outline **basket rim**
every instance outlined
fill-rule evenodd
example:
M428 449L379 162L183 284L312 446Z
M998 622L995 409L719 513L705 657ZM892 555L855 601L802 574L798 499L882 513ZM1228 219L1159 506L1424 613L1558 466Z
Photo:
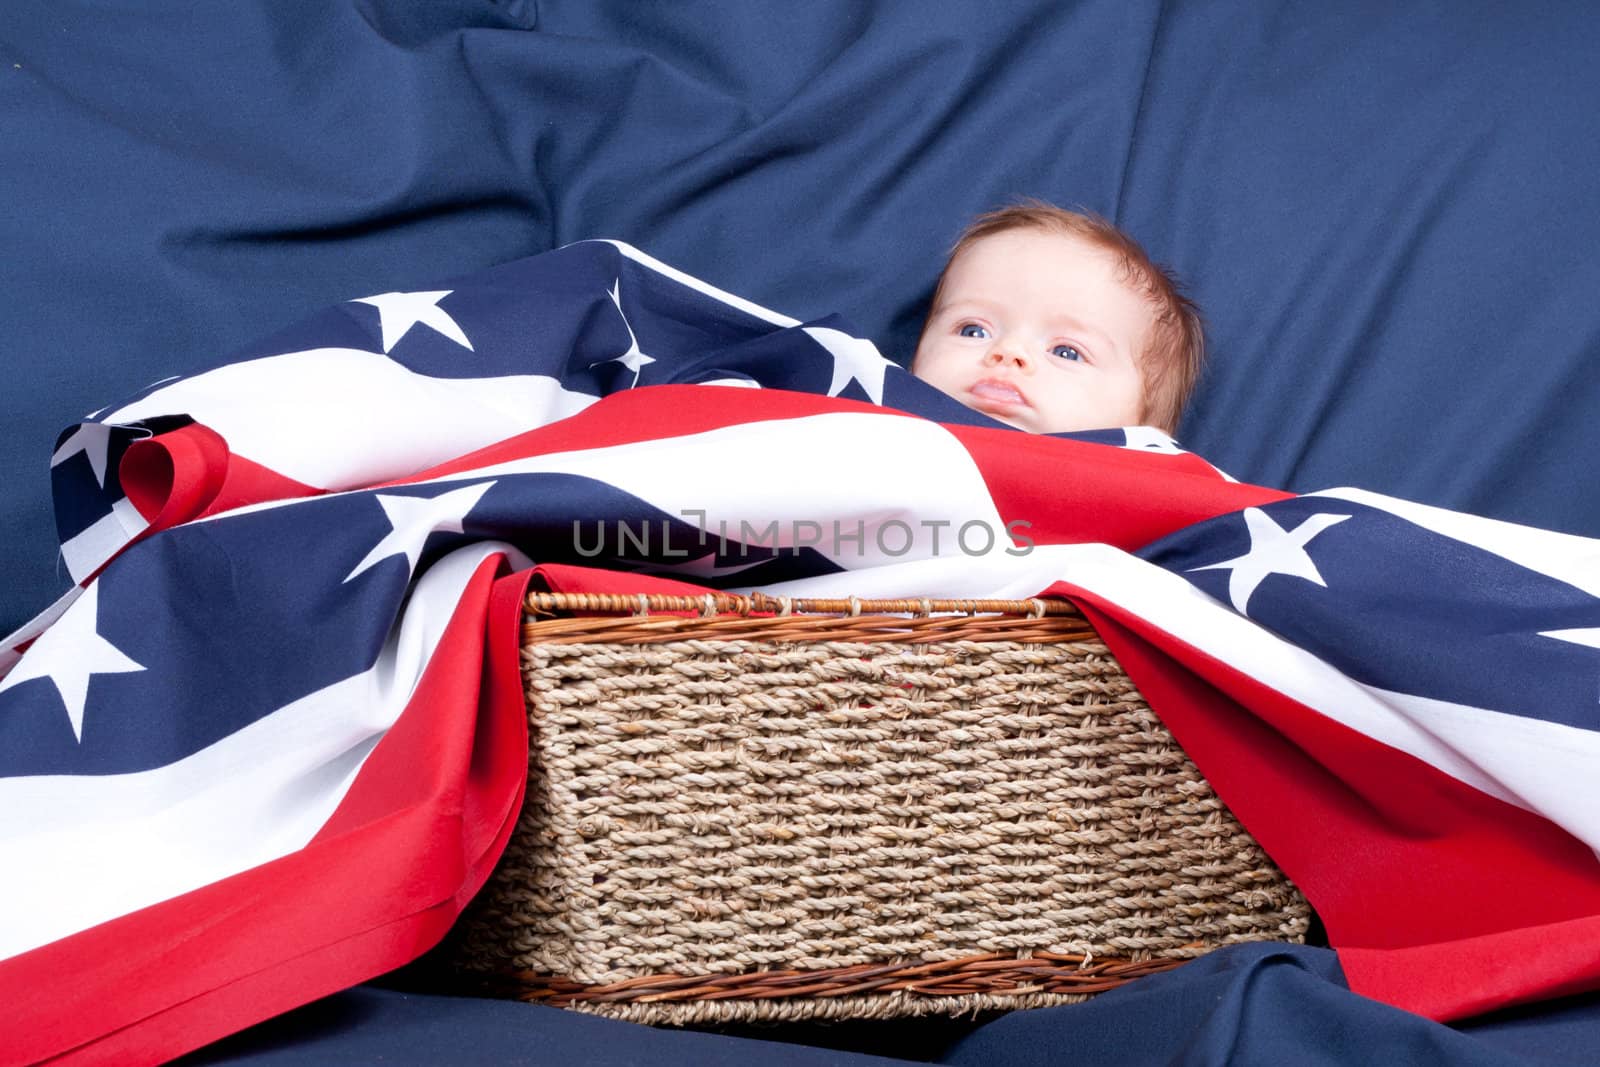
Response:
M473 973L478 982L502 995L559 1008L587 1004L632 1004L711 1003L736 999L751 1002L833 998L863 994L899 994L912 997L1016 996L1035 993L1078 995L1106 992L1140 977L1175 969L1209 946L1196 943L1186 952L1142 958L1042 951L1027 953L982 953L951 960L870 963L815 970L779 969L716 975L650 974L608 983L590 984L559 976L517 969Z
M1028 600L808 598L775 597L759 592L748 594L708 593L699 597L652 594L586 594L531 592L525 598L522 628L523 644L657 644L676 641L754 641L766 643L824 642L925 644L960 641L1047 643L1098 639L1090 622L1070 601L1060 598L1033 598Z
M829 615L857 617L867 613L926 617L936 615L1001 615L1041 619L1047 617L1082 617L1082 613L1071 601L1061 597L1038 597L1026 599L985 599L913 598L887 599L848 597L823 598L776 596L759 591L743 594L717 592L696 596L639 593L629 594L570 593L529 591L523 605L530 616L541 617L576 611L647 616L658 613L677 615L692 611L707 619L719 615L770 615L781 618L793 615Z

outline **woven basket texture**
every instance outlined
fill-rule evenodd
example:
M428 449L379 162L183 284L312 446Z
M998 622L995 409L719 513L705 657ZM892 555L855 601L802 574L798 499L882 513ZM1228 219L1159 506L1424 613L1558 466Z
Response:
M554 1002L647 1022L890 1016L1082 1000L1071 984L1013 980L998 985L856 982L808 996L750 998L731 987L712 994L650 996L650 975L740 978L771 971L840 972L838 968L1066 953L1094 959L1176 961L1243 940L1303 941L1310 913L1303 898L1232 817L1099 640L779 643L689 638L655 644L527 642L522 650L532 736L527 799L507 855L454 934L454 966L482 976L557 976ZM640 989L587 999L569 993L633 981Z

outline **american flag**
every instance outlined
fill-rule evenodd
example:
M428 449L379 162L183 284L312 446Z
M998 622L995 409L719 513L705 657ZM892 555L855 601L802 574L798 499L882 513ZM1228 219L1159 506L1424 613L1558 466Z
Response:
M67 430L50 456L62 558L78 586L0 648L0 995L13 1022L0 1037L0 1062L156 1062L407 962L435 943L490 872L516 819L528 757L516 652L520 600L530 580L561 591L751 590L798 596L1074 598L1220 794L1316 906L1355 990L1444 1020L1600 985L1600 542L1448 512L1352 489L1297 495L1236 482L1147 427L1040 438L999 426L914 379L838 318L802 323L718 290L616 242L585 242L422 291L382 294L341 304L210 370L161 382Z

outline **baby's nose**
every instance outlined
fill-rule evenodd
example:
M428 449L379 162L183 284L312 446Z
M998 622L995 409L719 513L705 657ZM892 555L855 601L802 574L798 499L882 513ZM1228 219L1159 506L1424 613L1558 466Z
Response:
M1031 367L1031 361L1026 352L1025 348L1017 344L1001 340L991 347L986 355L986 361L993 366L1009 366L1021 369L1027 369Z

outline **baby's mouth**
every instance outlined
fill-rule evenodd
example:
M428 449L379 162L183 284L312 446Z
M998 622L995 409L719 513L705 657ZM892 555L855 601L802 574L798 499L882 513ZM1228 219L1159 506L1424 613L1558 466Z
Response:
M980 406L1013 407L1026 406L1027 400L1016 387L1007 382L997 379L984 379L971 386L968 392L980 402Z

